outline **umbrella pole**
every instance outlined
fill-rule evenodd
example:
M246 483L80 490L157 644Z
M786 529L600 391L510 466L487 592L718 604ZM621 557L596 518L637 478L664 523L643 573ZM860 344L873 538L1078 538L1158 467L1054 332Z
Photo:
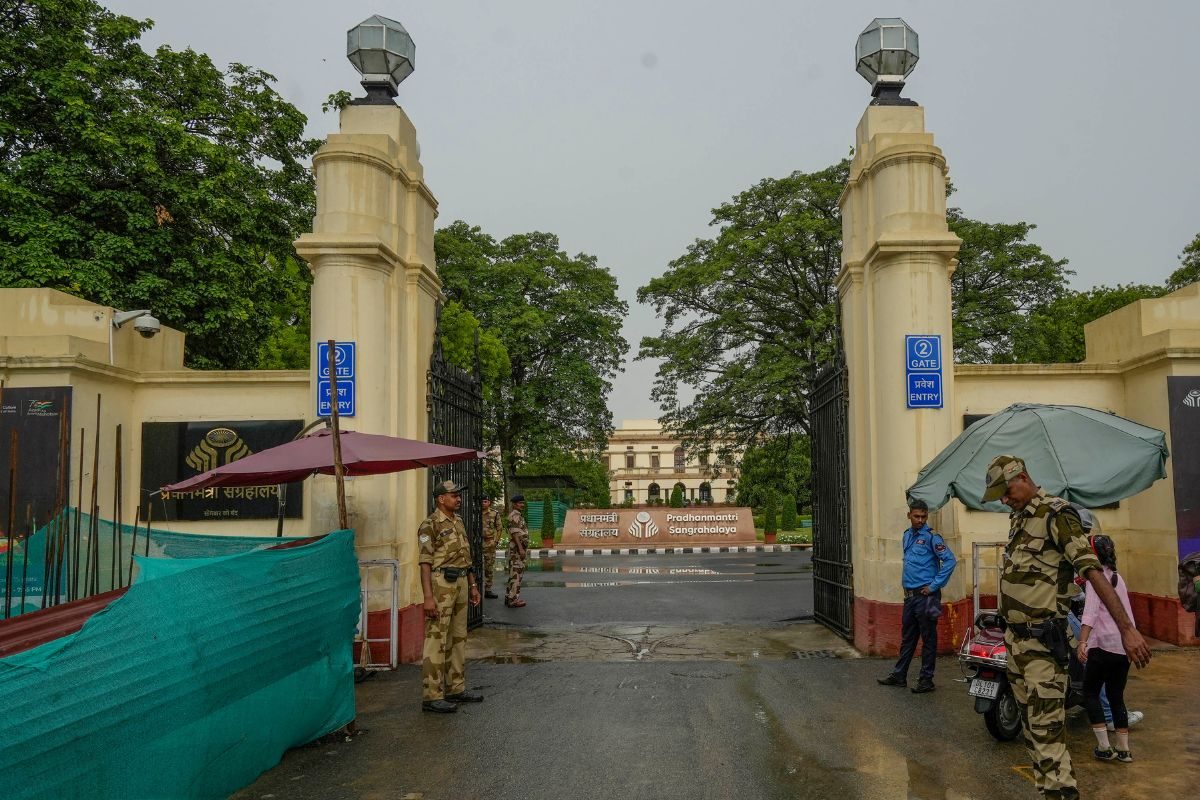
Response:
M335 477L340 529L348 529L344 481L344 467L342 458L338 406L339 402L336 367L336 340L328 340L328 366L330 382L330 397L331 425L333 433L333 448Z

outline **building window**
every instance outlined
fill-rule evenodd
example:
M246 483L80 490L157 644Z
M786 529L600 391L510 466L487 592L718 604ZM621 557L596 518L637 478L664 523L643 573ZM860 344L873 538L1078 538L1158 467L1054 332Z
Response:
M660 485L657 483L651 483L648 487L648 498L651 500L655 500L660 498Z
M634 491L631 489L624 489L624 499L631 502L634 498Z
M706 453L701 453L699 457L699 462L700 466L705 467L709 466L709 455Z
M652 453L650 457L651 463L651 468L656 470L660 468L660 453Z
M626 469L633 469L635 465L635 454L631 452L627 452L625 455L625 465Z
M683 446L676 448L674 452L674 468L677 473L686 471L686 456Z
M699 498L701 502L711 503L713 501L712 488L710 482L703 482L699 488Z

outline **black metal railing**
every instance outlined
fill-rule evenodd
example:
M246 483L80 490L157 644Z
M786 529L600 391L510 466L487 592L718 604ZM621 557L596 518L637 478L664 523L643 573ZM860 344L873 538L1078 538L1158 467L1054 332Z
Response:
M833 630L849 638L853 625L853 600L850 517L848 422L848 377L844 361L840 356L817 374L811 399L812 453L814 618Z
M427 375L427 408L429 423L428 441L435 443L483 450L483 398L478 359L478 341L476 345L475 367L473 371L464 370L446 359L441 345L440 326L441 306L438 311L439 324L435 333L434 346ZM449 479L464 488L460 510L469 538L479 585L482 591L483 549L482 516L480 500L483 490L483 464L478 459L428 469L431 513L434 507L432 488L439 483ZM483 624L483 611L481 606L469 606L468 627L473 628Z

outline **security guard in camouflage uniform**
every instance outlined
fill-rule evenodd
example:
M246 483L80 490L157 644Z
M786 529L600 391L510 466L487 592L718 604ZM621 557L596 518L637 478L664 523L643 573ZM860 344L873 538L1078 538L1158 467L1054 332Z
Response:
M1021 458L1009 454L995 457L988 466L984 502L1000 500L1011 508L1009 537L1000 579L999 611L1007 623L1005 638L1008 655L1008 677L1023 713L1024 734L1034 768L1036 786L1045 798L1079 799L1066 742L1065 703L1069 649L1066 621L1070 585L1075 571L1089 581L1121 630L1123 643L1131 660L1140 667L1151 659L1148 647L1129 619L1089 545L1077 512L1063 499L1047 495L1032 481Z
M503 531L500 512L492 506L492 499L486 496L481 499L484 553L483 554L483 570L484 598L496 599L497 595L492 591L493 577L495 566L496 548Z
M461 503L461 488L449 480L437 485L433 491L437 509L421 523L418 533L419 559L423 597L423 608L426 619L422 669L423 711L454 713L459 703L483 701L482 695L467 691L465 684L465 648L467 636L467 604L479 605L480 598L472 568L471 550L464 523L456 513Z
M527 523L523 514L525 507L524 495L516 494L511 499L511 507L508 517L509 543L507 554L509 576L506 588L505 605L509 607L523 607L527 603L519 597L523 573L525 569L530 538Z

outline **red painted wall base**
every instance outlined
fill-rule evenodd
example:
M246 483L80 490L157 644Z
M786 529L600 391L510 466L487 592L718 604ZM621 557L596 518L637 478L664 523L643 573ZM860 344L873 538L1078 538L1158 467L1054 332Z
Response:
M399 609L399 637L398 658L400 663L419 663L423 660L424 618L421 605L415 604ZM373 639L386 639L389 632L389 612L385 610L368 612L368 626L369 636ZM377 662L386 662L389 657L389 647L387 641L373 641L371 645L372 661ZM355 664L359 663L359 651L355 649Z
M1130 592L1130 600L1138 630L1149 637L1181 646L1200 646L1200 639L1195 636L1195 615L1182 609L1178 599ZM859 651L871 656L896 656L899 652L903 605L855 597L853 643ZM973 600L969 597L944 605L938 628L938 650L940 654L956 653L974 617ZM982 596L981 603L985 607L996 607L995 596Z

